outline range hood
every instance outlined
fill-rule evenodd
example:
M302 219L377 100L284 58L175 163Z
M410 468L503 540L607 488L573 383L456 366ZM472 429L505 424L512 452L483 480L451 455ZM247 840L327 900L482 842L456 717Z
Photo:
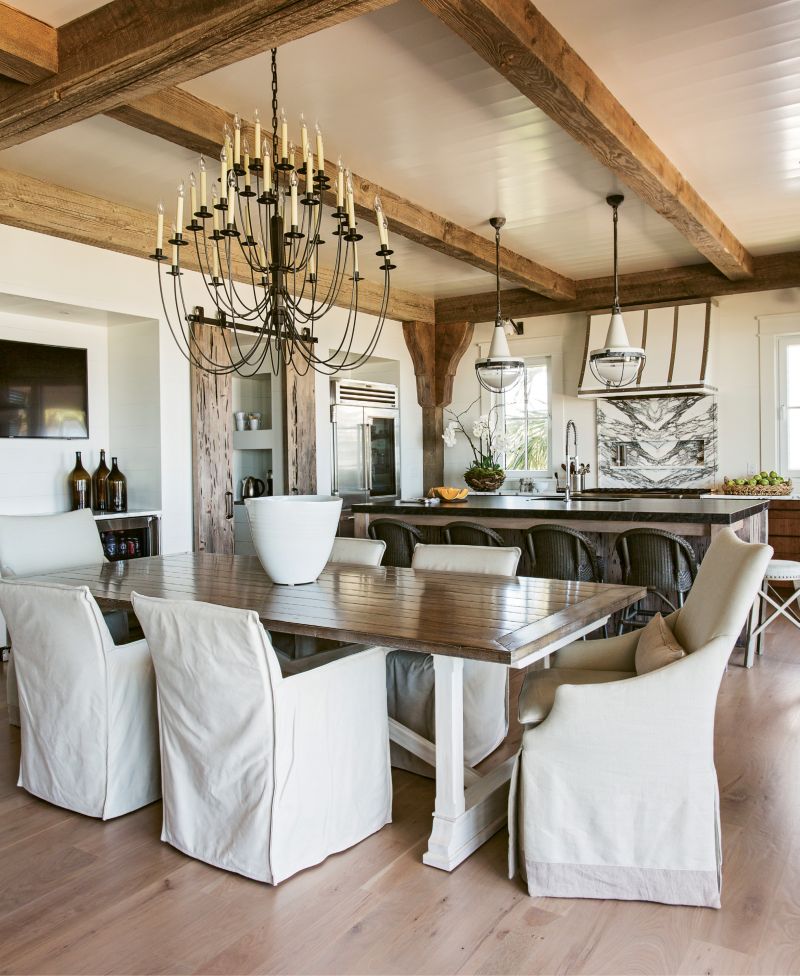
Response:
M584 358L579 383L578 396L584 398L628 398L638 396L690 395L713 395L718 391L712 382L711 344L714 332L716 305L710 301L622 310L630 342L645 349L646 362L633 385L622 388L606 388L600 385L589 368L589 354L591 350L602 346L608 326L610 311L591 313L587 318Z

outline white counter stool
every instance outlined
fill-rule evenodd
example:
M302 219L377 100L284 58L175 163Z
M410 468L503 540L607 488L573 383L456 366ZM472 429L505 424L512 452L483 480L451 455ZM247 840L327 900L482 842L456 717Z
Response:
M753 607L750 631L745 659L745 667L753 667L755 653L762 654L764 633L767 628L777 617L782 615L800 630L800 603L800 561L784 560L770 560L760 592ZM793 584L793 590L784 601L773 584ZM764 620L767 603L774 608L773 613Z

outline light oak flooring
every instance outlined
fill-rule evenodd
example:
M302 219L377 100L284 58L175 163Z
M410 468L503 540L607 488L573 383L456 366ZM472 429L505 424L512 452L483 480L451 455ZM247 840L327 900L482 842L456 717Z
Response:
M0 972L20 973L800 973L800 639L787 625L770 630L765 655L750 672L732 666L724 679L719 703L716 742L722 800L725 861L722 911L680 908L652 904L529 898L518 881L506 878L506 833L501 832L450 875L421 865L433 799L433 783L410 774L395 772L394 823L360 845L273 888L198 863L159 842L160 804L105 824L35 800L15 786L19 749L18 730L6 726L4 695L0 707Z

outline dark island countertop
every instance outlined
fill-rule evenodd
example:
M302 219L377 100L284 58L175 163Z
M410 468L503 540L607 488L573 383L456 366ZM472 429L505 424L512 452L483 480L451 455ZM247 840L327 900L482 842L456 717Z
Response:
M408 516L441 515L478 519L482 517L501 518L649 522L704 523L730 526L763 511L769 506L769 499L701 498L665 498L653 499L634 497L621 499L585 498L572 500L568 506L561 500L522 496L498 495L472 495L462 502L441 502L433 506L410 500L402 500L395 502L354 504L351 509L355 514Z

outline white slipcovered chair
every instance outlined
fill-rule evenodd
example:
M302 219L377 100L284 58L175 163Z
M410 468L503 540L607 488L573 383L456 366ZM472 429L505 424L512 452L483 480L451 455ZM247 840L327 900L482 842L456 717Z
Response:
M335 538L331 554L328 563L370 566L380 566L386 547L386 541L361 538Z
M504 665L465 659L463 672L464 760L467 766L474 766L496 749L506 737L508 730L508 670ZM429 742L435 742L435 685L432 655L397 649L387 655L387 687L390 716ZM413 552L412 569L419 570L503 576L515 576L521 552L518 547L503 547L417 544ZM435 771L429 764L393 741L391 751L393 765L431 777Z
M714 715L719 685L730 655L746 621L773 550L769 546L742 542L728 529L717 536L707 552L684 606L665 618L687 655L662 668L636 676L635 659L640 631L604 640L577 642L554 654L552 669L528 674L520 696L520 721L527 725L513 778L509 803L510 871L512 878L518 864L532 896L611 898L714 907L720 906L721 848L718 789L713 754Z
M255 612L188 601L161 600L133 594L134 609L146 635L153 657L158 691L164 813L162 839L192 857L257 880L275 884L374 833L391 820L392 791L385 692L385 650L345 651L318 668L314 658L292 664L297 674L283 679L271 643Z
M0 578L15 579L68 570L102 562L105 556L93 516L87 508L78 511L48 515L21 516L0 515ZM7 675L7 695L9 724L20 725L19 708L13 651L9 659ZM122 611L112 611L104 615L114 641L120 643L128 637L127 615Z
M144 639L115 647L100 610L88 589L21 581L0 581L0 608L13 633L21 723L21 758L18 785L40 798L79 813L106 820L129 812L159 799L161 791L156 712L156 689L150 653Z

